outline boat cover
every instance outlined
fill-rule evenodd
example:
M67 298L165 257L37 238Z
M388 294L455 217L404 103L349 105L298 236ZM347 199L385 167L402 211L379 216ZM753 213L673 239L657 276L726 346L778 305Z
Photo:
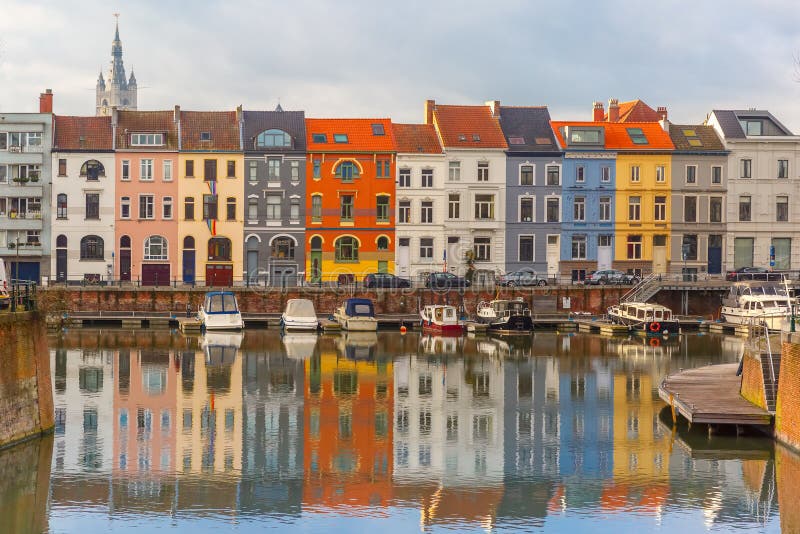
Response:
M346 299L345 306L345 312L347 316L352 317L358 316L365 317L374 317L374 307L372 302L370 299L356 298Z
M295 318L309 318L315 320L317 319L313 303L311 300L305 299L290 299L287 303L285 313L284 311L285 316Z

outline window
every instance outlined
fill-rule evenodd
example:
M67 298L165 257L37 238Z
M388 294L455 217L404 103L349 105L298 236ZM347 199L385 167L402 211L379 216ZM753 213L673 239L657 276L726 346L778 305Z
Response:
M534 219L534 197L520 197L520 205L519 222L532 222Z
M478 162L477 173L477 178L479 182L485 182L489 181L489 162Z
M384 125L380 123L372 123L371 126L373 135L377 136L381 136L385 135L385 132Z
M575 179L576 183L584 183L585 181L585 168L583 165L579 165L577 166L576 167L576 172Z
M740 123L744 132L748 136L755 136L762 135L762 120L746 120L742 119Z
M420 238L420 259L425 260L432 260L434 256L433 253L433 238Z
M381 236L377 239L376 244L377 250L384 251L390 250L389 249L389 238L385 236Z
M173 206L172 197L164 197L162 201L162 219L172 219L173 215Z
M103 239L95 235L90 235L82 238L80 244L80 260L104 260L104 244Z
M740 177L748 179L752 177L752 159L740 159Z
M560 198L556 197L548 197L546 200L546 222L560 222Z
M67 160L65 159L59 159L58 162L58 176L66 176L67 174Z
M389 160L376 160L376 177L381 178L386 178L390 177L391 173L390 164Z
M312 197L312 211L311 215L312 219L312 222L321 222L322 218L322 195L316 195Z
M640 167L638 166L631 166L631 182L639 183L640 179Z
M433 188L433 169L423 169L421 173L421 188Z
M231 261L232 253L231 241L227 238L221 237L211 237L208 242L208 261Z
M788 196L776 196L776 222L788 222L789 218L789 205Z
M546 167L546 185L551 186L556 186L560 185L560 167L556 165L550 165Z
M154 219L154 195L139 195L139 219Z
M141 159L140 162L140 181L153 181L153 159Z
M420 222L423 223L433 223L433 201L421 201Z
M460 161L450 161L448 168L448 181L460 181L460 169L461 171Z
M326 134L314 133L312 135L312 142L315 143L327 143L327 138Z
M714 223L722 223L722 197L710 197L709 202L709 222Z
M627 259L632 260L640 260L642 256L642 235L629 235L627 238Z
M300 217L300 202L298 198L292 198L290 201L290 221L299 221Z
M216 181L217 177L217 161L213 159L205 159L204 162L204 181Z
M598 246L601 247L611 247L612 245L612 236L610 235L599 235L598 238Z
M298 161L291 161L290 164L290 174L291 172L290 178L292 182L297 182L300 180L299 173L300 167Z
M407 188L411 187L411 170L406 168L399 170L398 187L403 188Z
M258 199L254 198L249 198L248 201L247 212L247 216L248 220L253 220L253 221L258 219Z
M0 150L7 150L8 146L8 134L5 132L0 132Z
M398 215L398 223L411 223L411 202L408 200L403 200L399 202Z
M376 197L376 217L378 222L390 222L390 197L386 195L380 195Z
M68 214L67 203L67 195L62 193L57 195L57 219L66 219Z
M164 134L160 133L152 133L148 134L140 133L133 133L131 136L131 146L159 146L164 145Z
M630 196L629 199L629 221L641 221L641 197L637 196Z
M697 175L696 177L697 170L697 166L693 165L687 165L686 168L686 184L697 184Z
M574 235L572 238L572 260L586 260L587 239L586 235Z
M313 162L313 171L312 169L314 179L320 179L321 177L321 161L318 159L314 159Z
M358 251L359 247L358 242L355 238L348 236L339 237L335 242L335 261L342 262L358 262Z
M354 199L353 195L342 195L340 198L340 215L341 221L353 221L353 215Z
M256 161L250 161L248 167L249 177L249 181L257 181L257 165L258 165Z
M475 194L475 219L482 220L494 220L494 195L488 194Z
M277 221L281 220L282 216L281 211L282 200L281 195L275 194L271 194L266 196L266 219L269 221Z
M491 261L491 238L487 237L475 237L474 240L473 245L475 260L478 261Z
M185 176L188 177L194 177L194 161L192 160L188 160L186 161L185 162Z
M234 160L228 160L227 163L227 177L230 178L234 178L236 175L236 161Z
M739 201L739 221L746 222L751 220L751 196L740 196Z
M260 133L256 138L256 147L260 148L271 147L291 147L291 136L287 133L278 129L270 129ZM318 142L315 139L314 142ZM320 142L325 142L324 140Z
M666 221L666 196L656 196L654 199L654 220L660 222Z
M452 193L448 195L448 219L460 219L460 195Z
M336 167L335 171L335 175L337 178L341 178L343 182L351 182L355 178L359 178L359 168L352 161L346 161L341 163Z
M682 247L681 252L683 260L694 261L698 259L698 235L683 235L682 242Z
M602 144L601 135L601 130L597 129L575 129L569 128L569 144Z
M523 262L534 262L534 236L530 235L519 235L518 250L518 261Z
M267 177L268 181L280 181L280 176L281 164L282 162L281 158L273 157L267 158Z
M227 197L226 202L226 220L231 221L236 221L236 197Z
M334 140L334 143L348 143L348 135L346 134L339 134L335 133L333 136Z
M167 240L160 236L150 236L145 240L144 249L144 260L167 260L168 258Z
M601 182L606 183L610 182L611 180L611 168L607 166L603 166L601 169Z
M532 186L534 183L534 167L531 165L520 165L520 175L519 184L523 186Z
M574 221L579 222L585 222L585 197L576 197L573 204L573 215Z
M194 210L195 206L193 197L185 197L184 202L184 220L194 220Z
M218 199L216 195L204 194L203 197L203 219L210 220L217 219L218 215Z
M664 183L666 178L665 166L661 165L657 165L659 166L656 166L656 182L659 183Z
M277 259L293 259L295 256L295 243L290 237L277 237L272 241L271 248L271 257Z
M778 159L778 171L777 178L781 179L785 179L789 177L789 161L786 159Z
M164 160L162 166L162 171L163 181L172 181L172 160Z
M626 128L627 132L630 138L633 143L639 145L648 144L648 141L642 129L640 128Z
M609 222L611 219L611 198L607 196L604 196L599 198L599 220L602 222Z
M684 222L697 222L697 197L693 196L684 196Z

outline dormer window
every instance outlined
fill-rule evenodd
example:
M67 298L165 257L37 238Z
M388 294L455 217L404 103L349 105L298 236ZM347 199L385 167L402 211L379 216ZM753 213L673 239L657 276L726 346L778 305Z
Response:
M334 142L337 143L348 143L348 135L339 133L337 135L335 132L334 137Z
M472 140L475 142L480 142L481 139L479 134L472 134Z
M203 141L210 141L212 138L211 132L204 131L206 132L200 132L200 140Z
M568 128L568 144L572 145L576 144L593 145L598 145L603 144L602 134L602 130L598 128L592 129L572 128Z
M642 129L640 128L626 128L627 132L633 144L642 145L649 144L649 143Z
M384 125L380 123L373 123L371 126L373 135L376 136L381 136L385 135L385 132Z
M514 145L524 145L525 141L524 142L524 137L514 136L508 138L509 144Z
M164 133L133 133L131 136L131 146L164 146Z
M292 143L292 139L290 135L283 130L275 129L270 129L260 133L256 139L256 147L262 148L267 147L291 147Z
M763 122L760 120L756 120L744 119L740 121L741 126L744 131L745 135L750 136L758 136L763 135Z
M467 138L465 134L459 134L458 139L459 141L463 141L462 142L467 140Z
M326 134L322 133L316 133L312 134L312 142L315 143L327 143L327 138Z

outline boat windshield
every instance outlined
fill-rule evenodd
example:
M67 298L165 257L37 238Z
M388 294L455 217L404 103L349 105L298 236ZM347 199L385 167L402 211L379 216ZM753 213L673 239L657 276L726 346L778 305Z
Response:
M754 286L750 287L750 294L754 296L788 296L785 287L781 286L777 284L763 284L765 285Z
M445 320L450 321L454 320L455 318L455 309L450 307L444 309L444 316Z
M523 301L513 301L508 304L508 306L509 310L515 313L521 313L525 310L525 305Z
M220 294L207 295L205 303L205 310L209 313L234 313L238 312L235 296L231 293L224 293Z

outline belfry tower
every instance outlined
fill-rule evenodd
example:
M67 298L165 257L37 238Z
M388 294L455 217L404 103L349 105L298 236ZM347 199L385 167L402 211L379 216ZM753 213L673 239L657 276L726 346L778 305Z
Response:
M113 107L122 110L137 110L137 81L132 71L129 79L126 78L122 55L122 46L119 35L118 18L119 14L114 14L117 19L115 33L111 52L112 58L108 75L108 80L104 79L102 70L98 78L96 88L96 116L110 115Z

